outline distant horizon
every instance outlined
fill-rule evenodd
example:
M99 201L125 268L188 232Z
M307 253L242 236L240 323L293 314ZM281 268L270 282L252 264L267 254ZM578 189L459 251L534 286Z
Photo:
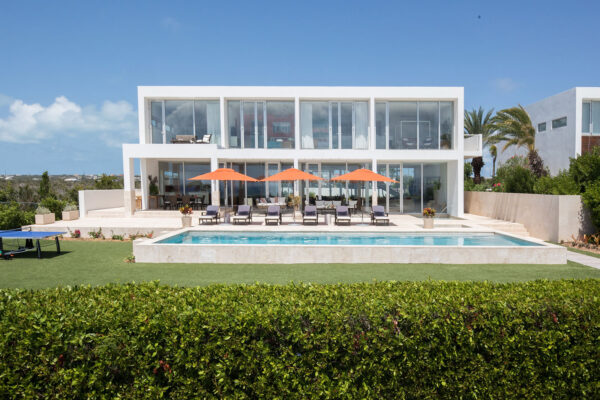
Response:
M600 86L599 70L600 56L592 47L600 2L591 1L557 4L508 1L500 8L493 3L432 1L425 4L351 1L340 4L309 0L299 3L243 3L230 7L217 3L187 3L183 4L143 3L33 2L4 4L0 20L0 36L3 40L3 73L0 77L0 173L15 174L73 174L89 171L123 174L121 144L138 141L137 86L457 86L465 88L465 110L480 107L497 110L522 104L527 105L576 86ZM491 160L485 150L484 176L491 174Z

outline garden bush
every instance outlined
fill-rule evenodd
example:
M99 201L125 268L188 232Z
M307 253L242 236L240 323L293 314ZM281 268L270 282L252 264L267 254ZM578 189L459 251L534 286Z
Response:
M34 212L22 210L17 203L13 203L9 204L0 204L0 230L15 229L25 225L29 225L34 223Z
M62 217L62 212L66 204L66 202L52 197L46 197L38 204L41 206L46 208L50 210L51 213L54 213L56 218L59 219Z
M497 170L497 180L502 183L502 191L510 193L533 193L534 187L536 180L535 176L529 168L517 165L504 165Z
M174 288L154 284L64 288L36 291L0 290L0 398L9 398L263 398L599 398L600 387L600 280L576 281L539 281L514 284L418 282L330 285L240 285L199 288Z
M567 171L560 171L555 177L547 176L543 176L536 181L534 185L534 192L538 194L563 195L574 195L579 194L579 188L576 182L575 182Z

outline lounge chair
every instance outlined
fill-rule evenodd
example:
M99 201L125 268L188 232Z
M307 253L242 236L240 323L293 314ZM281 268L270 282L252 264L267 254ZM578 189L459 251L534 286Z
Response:
M232 218L232 222L235 224L239 223L243 223L250 224L252 220L251 206L247 205L239 205L236 213Z
M182 144L190 143L194 143L195 137L194 135L176 135L174 139L171 140L171 143L184 143Z
M389 220L388 213L386 213L384 207L382 206L374 206L372 207L371 218L371 222L376 225L380 223L385 223L385 224L389 225Z
M341 224L346 224L350 225L351 221L351 218L347 206L337 206L336 209L335 219L335 223L336 225Z
M216 206L210 205L212 206L207 206L207 208L204 212L199 218L199 223L202 224L210 222L211 223L219 223L220 218L219 207L220 206Z
M318 225L318 215L317 208L318 207L314 206L307 205L304 210L303 217L303 224L306 225L307 223L311 223L317 225Z
M205 134L202 139L196 141L197 144L210 144L211 138L212 138L212 134Z
M280 206L276 205L270 205L269 207L268 205L267 213L265 217L265 224L267 225L274 222L278 225L282 223L282 219L280 210Z

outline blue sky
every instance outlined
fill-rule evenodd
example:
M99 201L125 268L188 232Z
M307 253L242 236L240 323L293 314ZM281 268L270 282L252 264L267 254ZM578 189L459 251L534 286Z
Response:
M558 2L544 1L412 1L408 2L352 1L193 2L25 1L1 4L0 13L0 173L77 173L122 172L120 143L136 141L137 85L300 85L465 86L465 108L481 107L498 109L532 102L575 86L600 86L597 20L600 10L599 1Z

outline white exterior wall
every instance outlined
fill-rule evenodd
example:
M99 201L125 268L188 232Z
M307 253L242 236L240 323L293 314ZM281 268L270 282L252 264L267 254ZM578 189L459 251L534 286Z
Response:
M138 87L139 133L140 144L123 144L124 167L130 167L130 161L135 159L146 160L141 162L143 197L143 209L148 208L147 195L147 174L158 174L157 160L209 162L214 166L218 162L240 161L289 162L296 166L303 162L369 162L373 164L408 162L445 162L448 166L448 210L452 215L459 216L463 214L463 176L464 148L463 133L464 93L463 87L250 87ZM375 101L454 101L454 115L455 125L453 149L423 150L375 150ZM347 149L301 149L299 103L305 100L356 100L369 102L368 149L363 150ZM286 100L295 102L295 149L227 148L228 135L227 126L226 102L230 99ZM221 142L217 144L150 144L151 132L149 121L149 101L155 99L211 99L220 101ZM125 190L134 185L126 182L131 177L125 173ZM218 189L218 185L213 185L213 196ZM472 153L481 155L481 149Z
M533 125L536 129L536 147L545 164L549 168L552 175L556 175L561 170L569 168L569 159L581 154L582 118L582 100L600 100L600 87L576 87L524 107L530 116ZM515 155L526 156L527 150L523 148L519 149L511 148L498 154L497 167L509 158ZM552 129L552 120L567 116L567 126L559 128ZM546 132L537 132L538 124L546 121ZM497 146L501 150L503 143Z

